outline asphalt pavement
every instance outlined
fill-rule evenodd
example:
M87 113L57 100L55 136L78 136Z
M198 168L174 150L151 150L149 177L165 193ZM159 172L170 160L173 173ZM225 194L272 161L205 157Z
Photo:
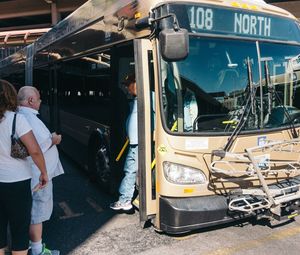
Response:
M182 235L170 235L157 233L151 225L141 226L139 222L139 216L137 211L126 214L113 212L108 205L116 199L100 189L97 183L90 182L86 174L67 158L62 155L62 161L66 174L54 179L54 210L51 220L45 224L44 233L44 240L49 248L61 250L61 255L66 255L139 254L147 255L176 254L186 254L191 255L196 254L227 255L231 254L256 255L266 254L279 255L286 254L293 255L300 254L300 221L297 217L295 221L272 228L263 221L257 221L253 220L234 223L192 232Z

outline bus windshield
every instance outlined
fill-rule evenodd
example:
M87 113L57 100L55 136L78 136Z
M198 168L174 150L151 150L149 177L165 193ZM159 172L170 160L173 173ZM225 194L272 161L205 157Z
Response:
M219 132L223 133L231 132L238 127L243 131L253 131L264 128L276 128L300 122L300 105L299 101L300 87L300 71L294 70L290 61L300 54L300 46L275 43L202 37L190 34L189 43L189 55L185 60L176 62L166 62L161 59L162 77L162 101L166 126L173 132Z

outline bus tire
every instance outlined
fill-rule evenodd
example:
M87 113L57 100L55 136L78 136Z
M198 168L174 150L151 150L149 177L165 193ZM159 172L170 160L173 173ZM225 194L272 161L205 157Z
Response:
M91 180L97 181L104 190L110 192L111 188L111 173L109 161L109 149L107 144L101 134L95 134L91 136L89 145L88 162L88 171L90 175Z

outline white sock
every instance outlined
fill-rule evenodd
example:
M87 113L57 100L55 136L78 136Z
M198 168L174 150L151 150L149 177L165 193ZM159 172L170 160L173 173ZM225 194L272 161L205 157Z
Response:
M43 249L42 240L41 240L37 242L31 242L31 254L34 255L38 255L42 253L42 247Z

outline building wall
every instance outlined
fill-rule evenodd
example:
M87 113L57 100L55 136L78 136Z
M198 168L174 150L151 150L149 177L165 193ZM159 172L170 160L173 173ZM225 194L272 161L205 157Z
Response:
M88 0L0 0L0 60L15 52L26 45L31 43L48 31L51 27L71 13L86 2Z
M26 28L30 27L43 27L53 25L52 18L53 14L57 14L59 19L61 14L67 14L72 12L88 0L4 0L0 2L0 31L13 30Z
M292 0L288 1L284 0L283 1L279 0L267 0L265 1L271 4L287 10L297 17L299 20L300 18L300 1L298 0Z

